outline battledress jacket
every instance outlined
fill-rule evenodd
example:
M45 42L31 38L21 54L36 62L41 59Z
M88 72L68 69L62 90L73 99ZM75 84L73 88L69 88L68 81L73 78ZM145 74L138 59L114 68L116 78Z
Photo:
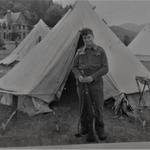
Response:
M95 45L94 44L91 48L87 48L84 46L79 49L76 54L76 56L74 62L73 68L72 70L77 80L78 80L79 76L82 75L82 70L84 71L84 75L93 77L94 81L90 84L100 84L100 82L103 86L102 76L104 76L108 71L108 63L107 59L106 54L103 48L99 46Z

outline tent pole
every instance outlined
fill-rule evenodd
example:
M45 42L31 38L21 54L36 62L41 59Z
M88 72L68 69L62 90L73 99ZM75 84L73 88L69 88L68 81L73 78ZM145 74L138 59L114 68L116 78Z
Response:
M16 121L17 119L17 114L18 100L18 96L14 95L12 97L12 108L10 116L8 118L5 123L3 121L1 125L2 133L3 134L4 134L9 123L12 119L14 116Z

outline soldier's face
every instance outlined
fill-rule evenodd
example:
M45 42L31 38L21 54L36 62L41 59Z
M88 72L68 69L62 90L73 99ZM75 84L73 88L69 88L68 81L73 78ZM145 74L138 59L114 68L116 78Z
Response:
M94 41L94 36L92 34L88 34L85 36L83 36L83 40L86 46L90 46L93 45Z

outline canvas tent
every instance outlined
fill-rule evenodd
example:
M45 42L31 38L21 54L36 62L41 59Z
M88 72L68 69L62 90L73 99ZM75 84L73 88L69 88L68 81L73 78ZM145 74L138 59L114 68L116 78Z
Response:
M150 35L150 24L146 24L142 30L140 32L135 38L129 45L128 47L133 53L135 55L139 58L140 61L150 61L150 41L149 43Z
M80 34L78 31L85 27L89 27L94 31L95 37L95 42L100 45L105 49L108 59L109 67L109 72L104 78L104 95L105 99L110 97L119 95L120 93L124 93L129 94L138 92L135 77L138 76L150 77L150 73L130 51L116 36L109 28L104 22L103 19L99 18L91 5L88 1L77 1L72 9L63 20L60 24L49 33L47 35L39 44L32 48L28 54L10 71L6 75L0 79L0 92L10 95L12 94L19 95L20 99L23 97L28 97L35 98L42 101L43 103L47 104L53 101L56 97L60 97L66 80L71 69L76 49Z
M42 19L39 20L39 21L34 27L31 31L21 43L17 46L15 50L12 51L12 53L2 60L1 59L0 64L8 65L12 63L17 60L17 61L21 61L21 60L32 48L34 46L42 40L46 35L49 31L49 27L46 25Z

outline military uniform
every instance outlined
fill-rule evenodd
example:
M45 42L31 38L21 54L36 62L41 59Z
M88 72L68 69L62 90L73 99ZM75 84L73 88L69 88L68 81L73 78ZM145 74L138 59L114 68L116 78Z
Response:
M94 44L91 48L87 48L83 47L78 50L74 61L73 69L73 73L74 73L77 80L77 89L80 101L81 99L82 101L82 91L84 90L83 87L83 83L80 83L78 79L81 74L82 76L82 69L84 72L85 76L90 76L94 78L93 82L89 83L88 84L89 93L92 101L94 101L95 105L96 117L96 129L100 136L104 134L104 130L103 113L103 104L104 100L103 93L103 81L102 76L106 74L108 71L108 64L106 55L102 47L95 45ZM83 104L83 108L81 114L81 124L82 130L87 131L90 137L91 136L92 136L92 117L89 113L89 106L87 101L85 100Z

